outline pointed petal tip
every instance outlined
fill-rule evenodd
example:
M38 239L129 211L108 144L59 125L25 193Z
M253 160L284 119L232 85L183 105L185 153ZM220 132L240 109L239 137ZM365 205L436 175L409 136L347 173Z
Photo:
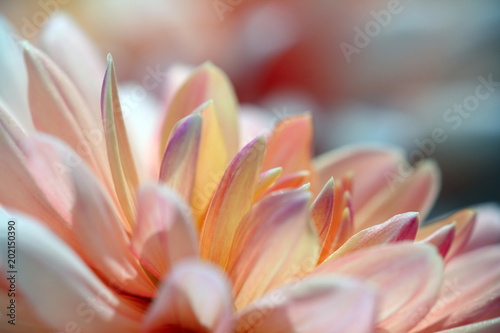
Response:
M437 248L442 258L445 258L449 251L453 242L454 238L455 238L456 222L452 222L451 224L445 225L423 240L418 243L422 243L433 244Z
M406 212L408 213L403 213L396 216L398 219L404 221L403 223L407 225L410 225L418 227L420 220L420 216L419 212Z
M215 71L220 72L225 74L221 68L216 65L211 61L205 61L200 67L200 68L205 69L209 71Z
M200 114L206 109L210 107L214 107L214 100L212 99L208 99L208 100L204 102L198 107L193 111L193 113Z
M401 232L400 239L403 240L414 240L416 236L418 229L420 221L418 212L411 212L407 213L404 213L397 216L401 222L400 223L400 229L405 229L407 232Z
M440 182L441 178L441 170L438 163L435 160L431 159L426 159L426 160L419 162L415 167L416 170L420 169L419 168L423 171L430 173L435 180L436 181Z
M261 150L266 148L266 139L264 135L259 135L253 139L246 145L242 148L240 152L235 157L249 155L249 153L251 157L253 155L249 151L254 149L257 150Z

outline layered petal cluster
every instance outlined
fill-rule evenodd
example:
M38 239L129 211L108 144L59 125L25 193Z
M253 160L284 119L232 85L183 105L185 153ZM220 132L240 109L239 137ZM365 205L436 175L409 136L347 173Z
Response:
M8 240L6 222L15 220L17 231L17 320L15 328L2 317L1 332L342 332L494 332L500 328L500 275L500 211L494 207L460 211L437 222L419 228L419 219L425 218L438 193L439 171L430 160L410 167L399 150L388 147L351 146L312 159L313 128L309 114L286 118L243 145L242 133L250 126L238 118L239 106L226 76L215 65L205 64L176 79L171 78L170 91L156 109L149 106L145 89L132 93L136 106L127 105L118 85L113 60L109 55L106 67L95 54L90 43L66 17L56 15L41 34L38 46L11 37L5 26L0 32L0 106L1 244ZM6 275L0 279L0 305L9 303ZM0 258L1 275L7 274L7 255Z

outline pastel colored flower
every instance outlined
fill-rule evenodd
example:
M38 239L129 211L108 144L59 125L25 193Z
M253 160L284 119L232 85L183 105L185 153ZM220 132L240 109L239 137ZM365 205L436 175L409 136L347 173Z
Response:
M419 229L419 219L424 219L438 194L439 172L431 160L409 167L396 148L359 146L347 147L312 159L313 128L309 114L282 119L274 128L240 122L237 102L228 79L215 65L205 64L188 73L184 79L175 82L160 106L150 107L147 86L130 92L136 103L126 113L111 56L104 72L88 41L76 30L65 31L66 39L55 29L42 36L38 47L14 38L4 28L0 35L0 156L2 245L7 241L5 222L16 221L16 326L11 325L3 314L0 328L6 332L407 332L464 331L493 332L499 329L500 261L500 214L498 208L466 209ZM1 258L0 302L3 310L10 301L6 255ZM241 144L251 128L264 131L245 144Z

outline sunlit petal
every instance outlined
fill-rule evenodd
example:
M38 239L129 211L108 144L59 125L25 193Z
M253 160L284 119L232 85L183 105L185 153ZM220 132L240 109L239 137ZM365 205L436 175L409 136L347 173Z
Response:
M187 261L176 266L171 274L163 281L161 289L144 320L143 326L144 332L157 332L161 330L222 333L231 332L234 324L231 293L228 282L218 269L205 263L193 261Z
M167 270L176 262L184 258L196 256L198 252L198 242L193 220L189 213L189 209L183 201L171 190L163 186L147 185L142 188L138 195L138 209L137 224L132 236L131 243L132 248L143 266L158 279L162 279Z

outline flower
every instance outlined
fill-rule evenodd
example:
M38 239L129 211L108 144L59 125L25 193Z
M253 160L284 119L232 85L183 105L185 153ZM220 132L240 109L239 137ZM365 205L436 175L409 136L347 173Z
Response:
M71 45L46 40L47 54L25 41L12 39L4 28L0 36L0 127L2 230L0 236L2 243L15 242L15 259L7 255L2 258L1 303L16 306L0 324L3 331L28 332L357 332L425 332L451 328L490 331L498 329L500 282L498 232L500 221L498 208L460 211L440 221L419 229L419 216L425 217L437 195L439 178L437 166L428 160L412 168L404 162L398 149L383 147L349 147L312 159L312 123L308 114L287 118L240 147L240 125L237 102L227 77L215 66L207 63L193 70L164 103L162 111L148 110L145 95L137 102L143 109L140 117L125 113L120 97L113 61L109 56L101 92L92 85L100 65L88 48L88 42L76 33ZM147 124L141 117L154 119Z

